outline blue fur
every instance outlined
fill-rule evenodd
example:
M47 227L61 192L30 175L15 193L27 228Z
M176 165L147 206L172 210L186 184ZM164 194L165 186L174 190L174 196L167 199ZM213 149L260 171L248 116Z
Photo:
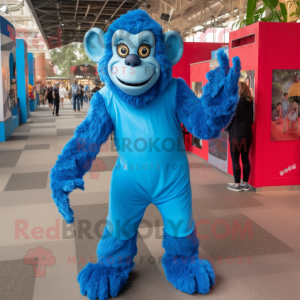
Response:
M86 267L82 269L78 276L78 281L80 285L81 294L85 296L86 294L90 300L95 300L98 298L101 300L106 300L109 296L116 297L121 289L127 282L130 272L134 266L133 258L137 253L136 241L137 239L137 234L132 238L125 241L116 239L110 235L109 230L105 227L103 235L98 245L97 253L98 257L98 263L94 264L88 263Z
M155 21L144 11L139 9L137 10L131 11L123 15L109 26L108 30L105 34L105 51L103 56L100 60L98 66L98 70L101 79L107 87L120 97L120 99L133 106L142 107L148 102L164 91L171 81L172 73L172 65L167 55L162 28L159 24ZM133 35L143 31L149 30L154 34L156 41L156 48L155 57L161 68L160 76L158 80L148 91L141 95L137 96L132 96L125 93L112 82L107 71L108 64L113 55L111 42L114 32L120 29L125 30Z
M215 284L215 275L212 267L209 262L198 257L199 251L198 253L199 241L194 230L191 235L183 238L178 238L170 236L164 231L163 247L166 249L162 259L162 263L166 276L167 280L173 284L175 288L176 288L183 292L191 294L196 293L207 294L212 286Z
M58 156L58 159L50 174L51 182L50 186L52 190L52 196L61 214L68 223L74 222L73 211L70 207L68 197L69 193L78 188L82 190L84 189L84 182L82 179L84 175L91 167L91 163L96 157L99 152L101 145L106 142L108 137L113 130L113 125L110 117L106 109L104 101L100 93L96 93L91 100L91 105L86 119L76 128L74 136L63 149L61 155ZM91 152L89 146L96 143L97 147L97 151Z
M178 79L177 90L177 114L179 119L186 127L189 132L201 139L207 140L212 138L216 138L219 136L222 129L227 126L234 114L238 99L238 87L237 83L240 76L241 65L238 57L233 57L233 68L229 68L229 61L227 56L223 50L219 50L217 55L220 66L214 70L210 71L207 75L208 83L204 86L202 98L198 99L192 91L182 79Z

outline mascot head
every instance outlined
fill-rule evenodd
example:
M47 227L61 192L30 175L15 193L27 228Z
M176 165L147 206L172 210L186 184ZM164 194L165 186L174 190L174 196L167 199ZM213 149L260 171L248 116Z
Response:
M183 51L183 42L181 37L177 32L169 31L163 35L162 27L148 15L145 11L139 10L135 10L125 14L111 24L105 34L100 28L93 28L88 31L84 38L84 47L87 54L90 59L98 64L98 70L101 79L106 85L110 89L121 97L119 98L131 105L141 107L151 100L157 95L163 92L170 82L172 75L172 66L176 64L181 58Z

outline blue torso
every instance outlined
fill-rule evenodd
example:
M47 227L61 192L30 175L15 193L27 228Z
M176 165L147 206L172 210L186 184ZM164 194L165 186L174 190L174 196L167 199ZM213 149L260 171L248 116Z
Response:
M134 107L127 104L106 88L101 89L100 93L104 98L107 110L112 120L115 130L114 134L116 146L119 156L113 172L121 172L125 176L129 176L139 185L148 190L152 199L161 194L163 189L166 193L169 187L169 195L175 194L189 183L189 167L179 120L176 113L176 98L177 80L173 78L170 84L164 93L155 98L144 107Z

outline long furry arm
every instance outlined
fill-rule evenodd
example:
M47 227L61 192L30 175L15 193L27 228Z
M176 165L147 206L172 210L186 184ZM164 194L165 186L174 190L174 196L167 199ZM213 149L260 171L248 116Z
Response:
M96 157L100 150L101 145L105 143L110 134L113 130L113 124L107 111L103 97L102 97L99 92L94 94L91 100L91 104L86 118L76 129L73 137L63 149L61 155L58 156L58 159L50 174L51 182L50 186L52 190L52 196L57 206L59 211L67 222L68 223L74 222L73 211L70 207L68 195L75 189L84 189L84 182L82 178L87 171L91 168L92 162Z
M179 119L185 126L189 132L201 139L207 140L212 138L216 138L219 136L222 129L227 126L234 114L238 99L238 82L240 75L240 61L238 57L233 57L233 67L229 69L229 62L227 56L223 51L218 51L218 58L220 67L208 73L207 78L209 81L203 89L203 95L199 100L186 83L182 79L178 79L177 86L177 92L176 96L177 104L177 114Z

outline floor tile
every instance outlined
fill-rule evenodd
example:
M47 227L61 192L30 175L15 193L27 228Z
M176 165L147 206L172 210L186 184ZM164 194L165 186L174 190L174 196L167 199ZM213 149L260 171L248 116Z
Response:
M0 151L0 168L2 168L15 167L22 153L22 150L7 150L5 151Z
M5 191L27 190L42 189L46 188L48 176L48 172L37 172L33 173L28 173L12 174L4 190Z
M33 144L31 145L25 145L24 150L35 150L48 149L50 148L50 144Z

